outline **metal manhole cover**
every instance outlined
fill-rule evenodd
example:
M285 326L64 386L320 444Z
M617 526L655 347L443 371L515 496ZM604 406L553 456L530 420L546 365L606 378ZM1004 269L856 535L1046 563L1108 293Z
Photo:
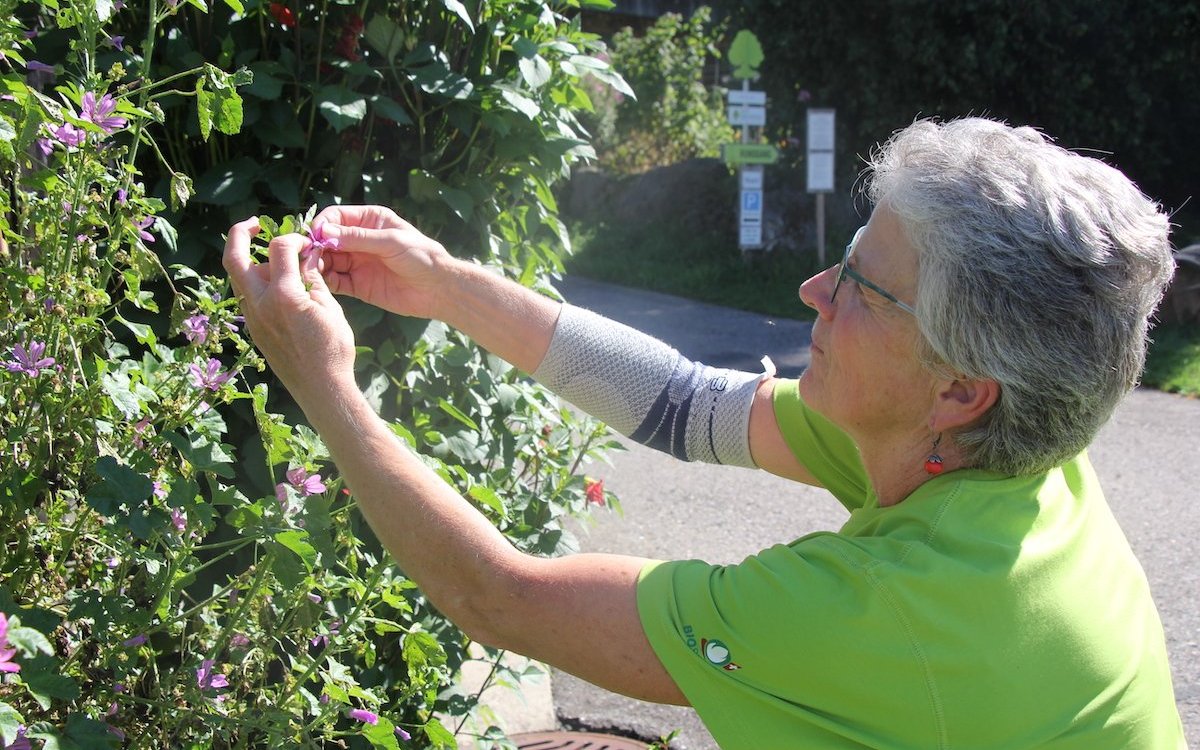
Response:
M515 735L510 738L520 750L646 750L647 744L619 736L585 732L576 732L557 731L553 732L538 732Z

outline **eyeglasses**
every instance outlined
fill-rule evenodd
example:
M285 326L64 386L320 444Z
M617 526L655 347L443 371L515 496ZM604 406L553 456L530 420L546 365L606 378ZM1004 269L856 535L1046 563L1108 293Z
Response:
M867 227L863 226L858 229L846 247L844 255L839 267L834 289L830 299L831 303L835 300L839 289L845 278L849 277L858 283L872 290L893 303L903 310L915 316L917 311L911 306L899 300L893 295L864 277L848 265L858 241Z

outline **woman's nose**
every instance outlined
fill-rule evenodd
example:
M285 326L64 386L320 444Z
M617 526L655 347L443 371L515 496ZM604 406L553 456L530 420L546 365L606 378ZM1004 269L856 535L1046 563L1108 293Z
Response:
M799 290L799 296L803 303L817 311L820 316L827 318L831 316L834 305L831 299L839 267L835 265L811 277L802 284Z

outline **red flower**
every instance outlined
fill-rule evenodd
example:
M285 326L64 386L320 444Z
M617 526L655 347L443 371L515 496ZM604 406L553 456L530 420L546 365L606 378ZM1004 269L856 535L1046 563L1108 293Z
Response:
M604 495L603 480L597 480L585 479L585 494L588 502L600 505L605 505Z
M273 2L269 4L269 11L273 18L284 28L290 28L296 26L296 19L292 10L283 3L277 2Z

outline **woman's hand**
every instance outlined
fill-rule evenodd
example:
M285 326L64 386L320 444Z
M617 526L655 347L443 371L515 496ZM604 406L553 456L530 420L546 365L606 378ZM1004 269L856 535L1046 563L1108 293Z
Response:
M250 255L250 239L259 229L256 218L235 224L228 233L223 262L240 301L248 332L276 374L302 407L327 399L332 390L341 387L355 388L353 369L355 353L353 333L339 304L316 269L301 270L299 256L309 241L298 234L283 235L272 240L269 246L269 263L254 265Z
M441 293L446 286L455 261L440 244L429 238L389 209L377 206L330 206L321 212L312 223L323 222L325 236L339 240L338 251L323 253L321 269L329 289L335 294L352 296L395 313L428 318L441 318Z

